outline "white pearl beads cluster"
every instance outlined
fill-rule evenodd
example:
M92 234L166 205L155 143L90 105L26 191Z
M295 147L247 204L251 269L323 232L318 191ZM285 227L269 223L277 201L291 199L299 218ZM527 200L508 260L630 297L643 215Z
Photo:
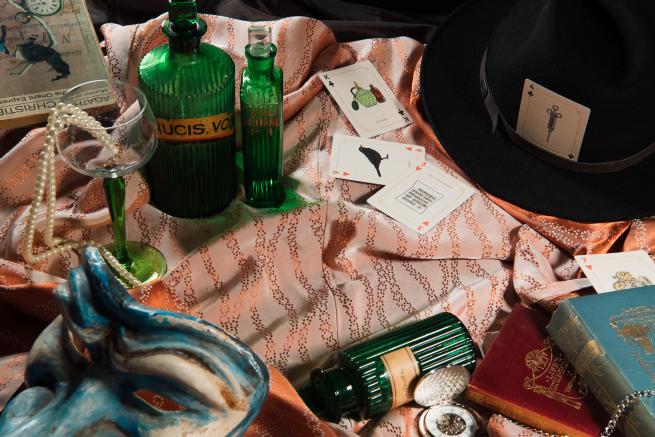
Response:
M74 241L53 237L56 200L55 149L57 138L57 132L67 126L74 126L84 129L88 129L92 135L114 154L118 153L118 148L111 136L104 130L99 122L82 110L70 104L60 103L50 110L47 124L45 141L39 156L36 184L27 222L22 241L22 254L25 260L30 264L38 263L54 255L71 250L75 250L87 246L97 247L108 264L132 287L138 287L142 285L105 247L94 241ZM35 233L35 224L41 201L46 190L46 224L44 236L44 240L49 249L36 254L32 253Z

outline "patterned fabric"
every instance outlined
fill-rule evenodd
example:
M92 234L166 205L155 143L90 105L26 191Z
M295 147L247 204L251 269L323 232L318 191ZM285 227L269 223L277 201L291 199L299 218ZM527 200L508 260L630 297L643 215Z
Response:
M532 429L529 429L520 425L513 421L499 414L493 414L489 420L487 430L490 437L543 437L544 434L542 434Z
M23 381L23 373L27 360L27 353L22 353L0 358L0 408L6 404L13 393L19 388Z
M329 365L333 352L361 338L401 322L448 310L461 318L478 343L519 298L547 306L587 286L570 254L653 247L652 220L604 224L580 224L528 213L478 191L427 235L418 235L367 205L365 199L379 186L328 178L332 134L357 135L322 85L316 73L369 59L416 121L413 125L381 135L380 139L425 146L429 161L460 180L469 181L445 154L421 114L418 81L423 45L409 38L375 39L339 44L325 24L306 18L290 18L270 23L279 49L277 61L284 71L284 172L289 190L287 204L277 213L263 214L241 202L242 195L218 216L197 220L179 219L166 215L149 204L149 187L139 172L127 177L127 233L130 240L142 240L162 250L170 269L162 281L134 292L135 297L148 304L194 314L217 324L246 341L273 368L283 373L296 387L302 385L313 367ZM33 130L0 161L0 305L10 306L26 316L48 321L58 312L50 291L79 262L75 253L64 253L27 269L18 250L35 181L36 158L44 136L43 128ZM250 431L258 435L275 435L292 415L301 430L311 429L315 435L417 435L414 416L421 410L405 406L367 424L342 422L341 427L321 423L305 409L285 378L276 374L267 411ZM58 190L56 235L110 242L113 235L100 181L81 176L57 158L56 167ZM138 62L147 51L164 42L160 17L143 24L124 27L108 24L103 27L110 75L136 83ZM248 22L207 15L208 29L205 40L228 50L239 73L244 66ZM13 327L0 331L18 336L20 329ZM8 381L2 372L0 387Z

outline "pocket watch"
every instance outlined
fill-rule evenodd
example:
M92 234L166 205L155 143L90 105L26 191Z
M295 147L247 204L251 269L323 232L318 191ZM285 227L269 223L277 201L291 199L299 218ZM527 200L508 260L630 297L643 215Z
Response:
M458 404L453 403L433 406L423 412L419 417L419 429L422 435L426 437L473 437L478 428L477 420L473 414L466 408Z
M22 24L25 24L29 22L33 16L50 16L59 12L63 6L63 0L22 0L21 5L24 10L25 11L19 12L15 15L15 20Z
M473 437L478 428L478 421L473 412L464 406L453 401L467 388L470 377L469 371L465 367L457 366L451 366L432 371L421 378L415 386L414 399L420 405L427 408L418 416L418 428L422 437Z

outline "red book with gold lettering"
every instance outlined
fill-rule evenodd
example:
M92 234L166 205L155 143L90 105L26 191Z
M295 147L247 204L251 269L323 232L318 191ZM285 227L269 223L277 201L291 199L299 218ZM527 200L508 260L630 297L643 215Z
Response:
M566 434L572 437L597 437L608 420L607 414L582 382L572 367L548 335L546 329L549 317L544 311L516 304L487 354L475 370L466 393L466 398L525 424L550 433Z

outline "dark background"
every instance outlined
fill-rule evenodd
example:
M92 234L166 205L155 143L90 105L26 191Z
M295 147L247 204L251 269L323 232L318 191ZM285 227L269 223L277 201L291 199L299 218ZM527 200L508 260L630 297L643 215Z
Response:
M371 0L344 1L340 0L197 0L199 11L248 21L269 20L292 16L307 16L321 20L331 27L339 41L350 41L374 37L408 36L426 43L429 35L449 14L466 0L383 0L379 1ZM132 24L146 21L166 11L168 0L87 0L87 4L96 28L105 23Z
M354 1L334 0L197 0L199 12L225 16L248 21L272 20L292 16L307 16L321 20L333 30L338 41L352 41L374 37L386 37L407 36L426 43L430 35L449 14L468 0L358 0ZM131 24L144 22L167 11L168 0L86 0L87 5L99 39L103 40L99 30L104 23ZM29 128L19 128L0 134L0 158L25 135Z

